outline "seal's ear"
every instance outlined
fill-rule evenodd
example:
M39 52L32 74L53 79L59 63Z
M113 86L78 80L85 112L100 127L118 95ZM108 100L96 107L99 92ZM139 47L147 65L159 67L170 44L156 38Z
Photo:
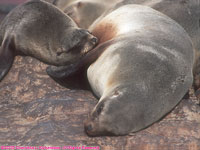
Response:
M81 8L83 5L83 3L81 1L77 3L77 8Z
M0 48L0 82L3 79L10 69L13 63L14 59L14 54L10 46L10 41L11 40L8 39L4 40Z

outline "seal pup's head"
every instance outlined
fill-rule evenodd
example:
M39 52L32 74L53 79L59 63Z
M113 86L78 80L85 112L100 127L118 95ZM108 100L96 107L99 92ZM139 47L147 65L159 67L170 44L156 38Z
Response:
M9 13L4 19L0 25L0 82L5 76L11 67L13 63L14 57L17 55L27 56L31 56L47 64L57 66L63 66L73 64L81 58L87 53L94 48L98 41L97 38L87 31L87 30L79 28L76 24L72 19L57 8L51 4L41 0L33 0L24 3L18 6Z
M62 62L59 62L59 60L64 61L63 65L69 65L74 63L79 60L79 59L85 55L97 45L98 41L98 39L87 30L79 28L73 27L72 28L68 28L66 32L67 32L67 36L63 36L63 37L61 40L61 44L57 50L56 51L56 57L58 60L58 64L62 64ZM69 60L69 62L66 61Z

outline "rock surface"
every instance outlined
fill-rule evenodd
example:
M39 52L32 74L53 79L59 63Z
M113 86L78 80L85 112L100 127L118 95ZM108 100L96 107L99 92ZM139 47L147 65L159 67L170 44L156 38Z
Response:
M200 150L200 110L199 99L194 94L193 90L190 90L190 97L187 99L183 99L177 107L163 119L146 129L129 136L109 137L88 137L84 131L83 123L97 102L97 100L90 91L78 90L72 90L62 87L49 78L45 71L46 67L47 66L29 57L16 57L14 64L8 75L6 77L0 84L0 146L73 146L98 146L103 150L110 150L114 149L123 150ZM6 15L2 14L0 17L0 21Z
M157 123L146 129L129 136L111 137L89 137L85 134L83 124L84 120L86 120L88 114L93 108L97 102L97 100L90 91L78 90L71 90L60 86L47 76L45 70L46 66L38 61L29 57L16 57L14 64L8 75L6 77L0 84L0 145L15 146L98 146L103 150L119 149L124 150L134 150L132 149L142 150L200 150L200 108L198 99L194 95L192 90L190 90L190 99L183 99L177 107L163 119Z

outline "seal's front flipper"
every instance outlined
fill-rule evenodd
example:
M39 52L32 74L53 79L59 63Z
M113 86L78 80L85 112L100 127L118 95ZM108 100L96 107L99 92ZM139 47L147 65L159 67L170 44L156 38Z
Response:
M0 82L3 79L10 69L13 63L14 59L14 54L10 47L10 43L9 40L5 40L2 44L0 48Z
M110 45L114 42L115 42L114 40L111 40L99 45L92 50L90 51L83 57L78 61L76 63L66 66L61 66L57 67L55 66L51 66L47 67L46 72L47 70L47 74L57 82L63 86L70 88L72 87L73 88L90 89L90 87L87 78L87 72L86 74L87 69L104 51Z
M78 67L77 69L77 65L73 64L72 65L66 66L57 66L59 67L55 66L48 66L46 70L48 75L53 78L67 78L71 76L72 76L78 72L79 72Z
M85 69L82 68L81 70L79 67L79 65L75 64L74 65L66 66L62 66L58 67L54 66L48 66L46 70L47 74L54 80L61 85L68 88L77 89L83 89L87 90L89 89L89 85L87 80L86 73Z

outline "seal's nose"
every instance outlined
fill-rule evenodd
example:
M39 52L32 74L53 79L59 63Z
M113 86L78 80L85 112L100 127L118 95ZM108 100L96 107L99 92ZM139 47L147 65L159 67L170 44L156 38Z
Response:
M85 125L85 129L86 133L87 133L91 131L93 130L91 129L93 129L91 124L87 124L89 125Z
M94 45L97 44L98 40L96 37L93 37L91 40L91 41Z

